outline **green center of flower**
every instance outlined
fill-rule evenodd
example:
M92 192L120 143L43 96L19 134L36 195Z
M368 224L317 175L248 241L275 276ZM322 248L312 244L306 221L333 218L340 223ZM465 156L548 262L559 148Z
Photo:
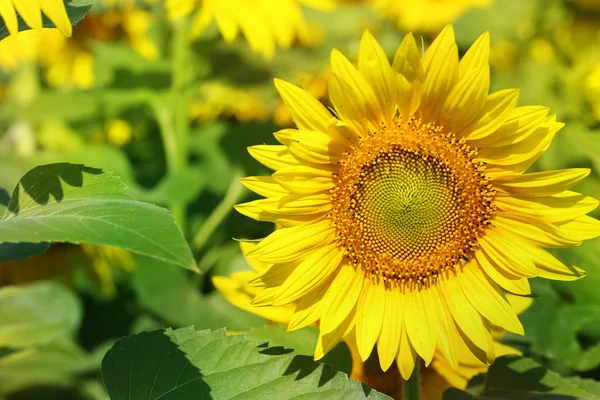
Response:
M492 203L494 193L482 171L484 165L474 160L476 151L441 128L430 124L424 125L412 119L373 133L363 140L359 148L343 160L332 193L332 219L337 229L338 241L345 249L348 258L368 272L394 281L409 282L426 282L448 268L453 268L470 257L494 214Z

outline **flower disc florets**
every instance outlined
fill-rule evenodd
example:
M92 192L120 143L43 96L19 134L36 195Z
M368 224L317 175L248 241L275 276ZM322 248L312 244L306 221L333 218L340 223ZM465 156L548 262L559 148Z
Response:
M332 202L331 217L337 230L338 240L346 250L347 257L371 274L378 275L386 281L428 283L442 271L455 267L472 256L478 240L484 233L494 215L492 200L495 193L483 172L485 165L473 159L478 153L463 140L457 140L454 135L433 124L424 124L414 118L405 121L399 120L395 125L385 126L362 141L359 148L342 161L331 192Z

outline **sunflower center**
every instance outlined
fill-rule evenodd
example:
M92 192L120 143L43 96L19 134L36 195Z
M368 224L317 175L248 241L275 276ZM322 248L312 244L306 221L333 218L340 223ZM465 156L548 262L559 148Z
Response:
M448 268L454 268L471 256L494 214L492 202L494 193L483 171L483 164L474 160L476 151L451 133L444 132L443 128L430 124L423 124L414 118L407 121L400 121L393 126L385 126L362 141L359 148L342 161L331 195L333 205L331 214L340 244L344 247L349 258L368 272L393 281L426 283Z

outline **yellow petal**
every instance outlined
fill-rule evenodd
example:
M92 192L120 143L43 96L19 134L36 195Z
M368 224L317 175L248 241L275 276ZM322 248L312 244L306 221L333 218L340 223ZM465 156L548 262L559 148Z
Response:
M484 317L494 324L508 331L522 335L524 333L523 328L516 314L500 288L486 276L468 265L458 275L459 280L464 294L474 308Z
M486 330L479 312L472 306L463 293L457 278L454 276L445 276L442 281L440 287L456 324L460 329L470 340L475 346L487 353L489 332Z
M300 158L309 162L320 164L335 164L341 159L344 153L350 150L350 143L333 140L328 134L322 132L286 129L274 133L278 141L288 147L290 152Z
M234 206L236 210L242 214L259 221L263 221L276 222L281 219L287 219L299 221L315 219L319 218L318 216L329 211L331 207L330 195L326 194L303 195L297 194L291 194L282 197L274 198L268 198L241 204Z
M426 308L431 311L429 314L431 318L430 326L432 327L434 333L436 344L436 348L440 350L446 359L448 363L456 368L458 367L458 362L455 350L456 344L455 337L458 333L450 312L443 298L443 294L437 284L427 290L423 291L423 300Z
M214 285L224 296L228 301L237 307L244 310L260 316L269 320L281 323L287 323L292 316L293 308L287 307L256 307L251 304L252 296L248 293L243 285L244 280L253 275L251 271L245 271L241 273L234 273L231 278L220 276L214 276L212 279ZM238 276L246 276L246 278L239 279Z
M290 152L286 146L282 145L256 145L246 148L252 157L265 166L273 170L277 170L289 166L300 165L300 163Z
M395 76L384 51L369 31L365 31L361 41L358 62L358 70L372 88L378 102L380 110L383 110L383 116L385 120L392 118L395 112L396 106L396 97Z
M39 3L42 11L54 24L60 31L64 35L71 38L72 32L72 26L68 15L66 10L64 0L41 0Z
M501 268L497 268L486 256L484 252L480 250L475 253L476 260L483 272L506 291L519 295L528 295L532 293L527 278L522 278L511 273Z
M431 362L435 350L436 340L434 331L437 327L433 329L428 313L422 312L426 309L423 299L423 295L421 292L429 289L422 289L421 291L411 290L407 290L404 294L404 315L405 325L409 339L417 352L424 360L427 366Z
M330 286L324 298L323 309L323 318L321 319L320 328L323 334L331 332L342 323L356 305L360 295L365 277L362 272L351 264L344 264Z
M512 110L503 125L498 128L494 133L481 139L472 141L472 145L478 148L507 146L521 141L530 135L537 128L546 121L549 110L547 107L539 106L525 106L515 108Z
M423 90L420 109L425 122L436 122L439 111L448 95L458 80L459 70L458 51L454 36L453 26L447 25L427 50L424 55L422 60L425 72L425 78L423 84Z
M490 38L489 32L486 32L477 39L461 59L459 65L459 75L461 79L466 76L470 75L474 71L479 69L483 66L487 66L489 64Z
M255 258L247 255L254 249L258 243L256 242L250 242L240 241L239 243L241 252L248 263L252 269L258 272L265 271L273 264L263 263L255 259Z
M490 94L480 112L480 115L473 121L456 132L458 137L464 137L468 140L480 139L491 134L499 128L506 120L517 103L519 93L519 89L506 89Z
M335 330L326 334L320 332L317 344L315 350L314 359L319 360L337 344L344 338L351 335L355 326L356 316L356 307L351 312Z
M277 181L271 177L259 176L254 176L250 177L241 178L240 181L245 187L254 192L262 196L267 197L281 197L290 194L290 192L282 187Z
M417 360L417 354L415 349L411 343L408 337L406 328L404 326L401 333L400 340L399 349L396 361L399 371L401 375L404 380L408 380L412 374Z
M592 239L600 236L600 222L594 218L584 215L569 221L560 222L555 224L560 232L561 236L580 241Z
M513 195L529 197L535 197L550 196L568 190L587 177L590 173L590 169L584 168L572 168L567 169L509 176L503 176L494 180L494 186L507 192Z
M300 329L310 325L314 325L322 315L323 301L323 296L327 290L327 286L320 286L313 292L301 299L289 321L287 332Z
M404 76L408 82L412 83L416 80L423 81L425 74L421 60L421 55L414 38L413 34L409 32L404 37L394 57L392 67L394 71Z
M522 213L535 216L549 222L559 222L571 220L587 214L595 209L598 205L599 201L591 197L574 192L566 191L552 196L542 197L519 197L498 193L495 198L495 203L500 210L517 213Z
M402 296L397 287L393 287L385 289L385 310L381 310L384 317L381 330L377 344L380 366L383 371L387 371L396 358L398 352L404 323L403 310L404 310Z
M518 237L525 238L543 247L557 248L566 247L572 247L581 243L581 240L571 239L560 235L557 227L549 223L545 223L538 219L524 218L523 215L515 214L503 213L496 216L494 222L496 228L501 228L502 230L510 232Z
M293 193L302 194L316 194L320 192L328 192L333 186L333 175L330 171L315 169L308 166L295 166L282 169L276 172L271 176L283 187Z
M323 247L315 251L299 264L281 286L279 291L279 295L273 300L273 305L282 305L294 302L301 298L307 293L320 286L325 284L333 279L338 269L343 258L343 253L336 243L334 243Z
M261 272L255 275L254 279L251 280L247 283L251 286L270 287L280 287L286 279L290 276L297 266L297 263L283 263L281 264L272 264L266 269L261 270Z
M377 99L372 89L365 79L351 63L338 51L334 49L331 54L331 61L332 75L329 88L330 99L343 121L348 122L358 128L362 128L364 133L369 126L377 126L381 118L379 110L377 106Z
M531 158L536 156L542 151L548 147L557 131L563 126L555 124L547 125L545 124L535 129L528 137L523 140L511 145L494 148L482 148L479 152L476 158L488 164L499 165L510 165L519 164L525 162Z
M321 103L306 92L296 86L281 80L275 78L275 85L294 121L299 128L314 131L326 131L332 116L326 108Z
M479 114L487 99L490 83L489 65L484 65L477 69L472 70L469 74L459 80L448 95L441 109L439 118L447 129L454 132L459 130L466 125L474 120Z
M260 242L249 255L257 258L264 262L282 263L302 260L316 249L320 248L333 242L335 238L335 230L332 228L329 220L324 220L319 222L286 228L279 229L272 233Z
M18 13L29 27L33 29L42 29L42 16L41 11L40 4L39 0L12 0L14 6Z
M397 104L400 114L405 118L414 113L419 107L422 93L422 85L425 75L421 61L421 55L418 49L412 33L408 33L404 38L396 53L393 61L392 68L398 74L396 84L398 92L397 95Z
M489 260L493 260L495 265L519 277L533 277L537 276L537 271L532 261L526 254L513 251L515 245L514 241L519 241L518 237L512 237L513 240L507 240L508 235L502 235L492 229L487 232L485 237L481 238L479 242L482 250L484 251Z
M12 3L11 0L0 0L0 15L4 21L10 34L16 34L18 31L18 24L17 15Z
M372 282L367 279L364 284L357 308L357 320L356 331L357 345L362 361L364 361L369 357L378 338L381 330L384 317L385 303L386 298L385 293L385 288L383 283Z

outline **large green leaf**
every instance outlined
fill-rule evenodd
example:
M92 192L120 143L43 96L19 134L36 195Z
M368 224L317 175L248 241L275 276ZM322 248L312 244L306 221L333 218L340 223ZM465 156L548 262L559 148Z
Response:
M0 289L0 347L15 348L50 342L60 338L73 337L80 324L82 311L79 299L69 290L61 284L54 282L41 282L24 286L7 286Z
M338 399L388 398L363 384L349 379L346 374L336 372L326 365L314 362L311 357L294 355L293 351L279 347L271 347L246 338L242 335L227 335L224 330L214 331L197 331L192 327L175 330L167 329L138 334L119 340L106 355L102 363L102 376L111 399L131 400L170 399L184 400L190 399L299 399L303 398Z
M520 316L525 329L526 335L523 339L529 343L531 352L547 359L563 372L566 367L581 371L589 370L600 366L600 346L596 337L591 345L584 345L580 342L583 332L587 327L600 326L600 304L596 303L580 304L570 304L565 302L548 282L535 280L532 287L539 296L533 304ZM569 282L575 285L579 282Z
M99 169L65 163L60 163L35 167L22 178L14 191L6 213L0 221L0 243L26 243L55 242L88 243L99 245L108 245L121 248L191 270L196 270L196 265L190 250L173 218L166 209L137 201L125 193L127 188L114 176Z
M598 387L597 382L587 380L564 378L552 371L546 369L541 365L528 358L511 355L500 357L490 368L486 376L484 391L476 396L456 389L447 390L444 394L444 400L483 399L534 399L538 400L549 399L598 399Z
M280 346L294 349L295 353L299 355L313 356L318 339L319 331L317 327L313 326L294 331L288 332L287 327L283 325L277 326L266 326L258 328L246 333L246 337L261 342L268 342L270 346ZM325 355L321 361L331 366L336 370L349 374L352 369L352 356L348 347L345 342L341 342Z
M87 14L96 0L65 0L65 7L72 25L76 25ZM3 19L0 18L0 40L8 36L9 32ZM55 26L44 14L42 21L45 28L54 28ZM19 26L19 31L30 29L19 16L18 18Z
M143 306L169 323L178 327L183 326L194 325L200 329L217 329L225 326L228 330L245 330L263 325L265 321L261 318L240 309L227 302L220 293L214 292L204 296L200 291L201 286L197 276L189 276L185 270L170 268L164 268L164 263L154 259L139 257L133 279L133 286Z
M87 353L74 342L70 340L64 339L15 351L0 357L0 394L42 386L47 390L51 387L67 387L75 385L78 380L84 374L97 371L103 355L106 351L106 347L101 347L92 353Z

